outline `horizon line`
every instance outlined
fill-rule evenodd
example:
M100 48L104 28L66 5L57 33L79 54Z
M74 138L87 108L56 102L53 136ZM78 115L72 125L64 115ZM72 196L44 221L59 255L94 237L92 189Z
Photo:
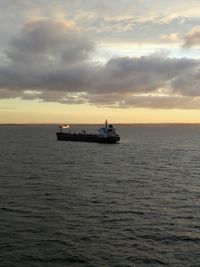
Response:
M130 123L126 123L117 122L113 123L109 123L111 124L129 126L134 126L153 125L157 126L160 125L180 125L185 126L183 125L189 126L196 125L200 125L200 122L147 122L135 123L137 122ZM0 126L29 126L34 125L32 126L41 125L39 126L45 125L43 126L52 125L60 125L65 123L52 122L52 123L31 123L26 122L24 123L11 123L7 122L9 123L0 123ZM90 126L95 125L101 125L105 123L91 123L83 122L85 123L80 123L76 122L78 123L69 123L69 125L86 125Z

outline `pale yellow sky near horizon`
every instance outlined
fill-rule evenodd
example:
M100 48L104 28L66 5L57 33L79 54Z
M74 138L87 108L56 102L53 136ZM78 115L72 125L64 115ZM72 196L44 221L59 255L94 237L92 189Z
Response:
M0 101L0 124L9 123L104 123L105 119L113 123L200 123L200 110L190 109L186 110L180 109L159 109L137 108L129 108L127 109L98 107L91 105L81 104L77 105L69 104L71 105L64 104L33 101L11 99L13 100L8 100Z

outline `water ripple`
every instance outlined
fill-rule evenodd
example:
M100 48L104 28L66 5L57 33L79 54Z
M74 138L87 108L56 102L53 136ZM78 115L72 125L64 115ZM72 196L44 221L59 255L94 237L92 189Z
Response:
M24 127L12 126L12 132L8 126L0 126L0 166L1 170L0 179L0 230L1 266L10 267L47 267L68 266L99 267L166 266L187 267L200 266L199 252L200 242L199 210L200 200L200 168L199 164L200 152L200 127L127 127L123 126L119 128L121 139L120 145L110 146L86 143L57 142L55 135L55 128L51 126L40 126Z

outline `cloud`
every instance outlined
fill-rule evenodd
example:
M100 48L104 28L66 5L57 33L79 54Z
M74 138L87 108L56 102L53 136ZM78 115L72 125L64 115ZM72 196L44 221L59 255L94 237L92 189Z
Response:
M187 96L179 96L175 95L167 96L157 96L147 95L145 96L134 96L129 98L125 101L120 103L119 106L122 108L133 108L131 107L138 108L142 108L161 109L199 109L200 107L200 97L195 98Z
M28 61L34 63L39 60L39 63L44 62L50 64L53 62L61 60L67 61L67 64L72 63L86 59L93 48L93 43L86 38L80 36L74 27L74 24L70 22L57 21L53 21L48 19L43 19L26 23L23 29L19 35L13 39L10 48L6 52L7 56L13 63L22 64L27 64Z
M195 60L183 59L174 59L153 55L149 55L151 56L146 56L135 58L126 57L122 58L114 58L108 61L106 65L102 69L98 82L93 86L93 92L104 93L108 93L129 94L141 93L154 92L160 88L164 88L168 86L171 82L175 78L186 73L192 69L195 69L199 63Z
M0 36L0 48L3 43L5 45L9 38L25 23L30 19L41 18L51 20L60 20L64 22L66 20L76 25L78 29L86 34L96 41L115 43L122 42L146 43L159 44L161 35L169 35L172 29L181 35L185 35L191 27L194 27L199 24L199 4L198 0L191 0L190 3L178 0L173 4L166 0L160 1L142 1L138 0L132 1L128 0L110 1L103 0L101 1L95 0L82 2L81 0L70 1L58 0L51 0L50 6L48 1L42 0L33 1L29 0L16 0L14 1L9 0L5 1L0 1Z
M192 30L186 34L185 39L184 37L184 42L183 46L186 47L190 47L198 45L200 45L200 26L195 26L197 27L192 28Z
M180 41L180 37L178 33L172 33L170 34L162 35L161 38L162 41L169 42L179 42Z
M109 60L103 65L91 59L95 49L95 44L85 35L77 29L76 25L70 22L57 21L48 19L30 21L25 24L22 30L11 42L4 55L8 60L0 65L0 99L20 97L23 99L38 99L48 102L56 102L68 104L73 104L88 103L93 105L119 107L123 108L136 107L166 108L179 107L193 108L197 106L197 100L200 95L199 80L199 73L200 61L192 59L182 58L178 59L174 58L169 58L167 54L162 54L156 53L148 56L136 57L116 57Z
M36 90L55 89L56 87L60 90L79 90L79 80L81 85L87 84L87 77L86 73L88 68L87 66L89 58L94 49L94 43L84 36L82 36L70 23L43 19L41 20L32 21L24 25L22 30L11 42L9 48L6 49L4 57L7 58L6 64L0 66L0 88L7 88L22 91L28 89ZM76 75L78 75L79 79L78 80Z
M200 96L200 69L197 70L192 72L190 72L179 76L175 78L172 82L172 87L174 92L186 96L191 96L195 97L196 96Z

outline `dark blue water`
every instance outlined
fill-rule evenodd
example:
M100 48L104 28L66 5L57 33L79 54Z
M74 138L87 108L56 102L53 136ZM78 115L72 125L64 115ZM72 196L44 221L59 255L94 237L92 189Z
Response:
M0 126L0 266L11 267L48 266L77 266L106 267L113 266L117 267L136 266L200 266L200 127L196 126L156 127L133 127L121 126L117 128L121 138L120 144L111 145L88 143L58 142L55 135L56 127L52 126Z

